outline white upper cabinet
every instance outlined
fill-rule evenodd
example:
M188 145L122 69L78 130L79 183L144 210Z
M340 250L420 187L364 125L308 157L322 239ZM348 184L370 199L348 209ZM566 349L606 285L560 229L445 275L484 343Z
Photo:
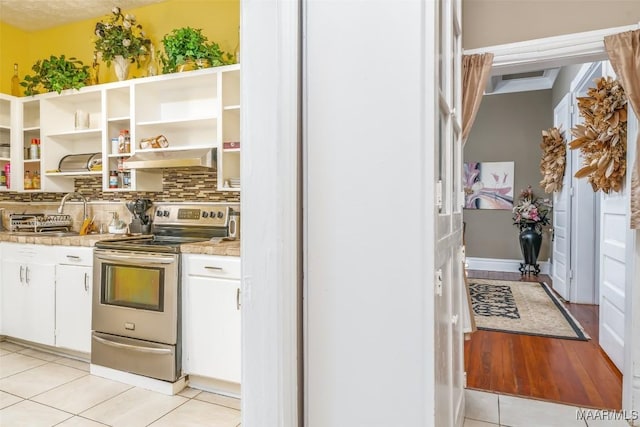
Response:
M222 96L220 97L221 101L221 114L218 138L222 142L218 157L218 190L227 190L240 191L240 79L240 69L238 68L222 73L220 81Z
M12 141L12 104L10 96L2 95L0 93L0 171L5 171L5 165L10 162L10 149ZM6 186L0 186L0 190L6 191Z
M102 171L58 171L60 160L68 155L79 154L102 153L102 92L95 91L79 91L71 92L62 96L49 96L40 101L41 135L41 159L43 174L42 191L73 191L74 184L72 177L92 175L101 175ZM76 118L84 117L81 124Z
M104 191L160 191L162 187L161 169L167 166L159 160L201 158L207 160L206 166L218 167L218 190L239 191L240 145L240 65L226 66L123 81L65 91L61 94L52 93L20 98L4 95L0 99L0 148L4 140L11 144L11 156L0 157L0 169L11 160L12 190L27 191L67 192L74 189L74 177L95 175L101 177ZM68 155L101 153L102 169L75 171L59 170L60 160ZM124 153L111 143L125 129L130 136L130 150ZM24 188L25 171L41 176L40 188ZM33 139L40 140L39 153L32 158L29 148ZM118 186L110 186L110 171L116 171L118 175ZM162 136L161 144L144 144ZM136 161L141 159L147 161L143 169ZM170 166L191 166L195 164L187 162ZM212 164L217 157L217 165Z

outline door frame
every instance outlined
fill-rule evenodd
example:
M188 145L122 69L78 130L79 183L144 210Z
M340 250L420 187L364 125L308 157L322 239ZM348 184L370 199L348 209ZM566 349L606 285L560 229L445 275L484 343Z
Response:
M301 389L301 316L300 311L301 279L300 202L300 87L301 1L277 0L241 0L240 16L242 61L241 86L241 134L244 142L241 163L241 177L243 184L241 207L243 213L241 242L242 348L242 391L241 408L242 426L302 426Z
M571 241L570 264L572 272L570 302L582 304L599 304L599 268L598 264L600 249L600 217L599 203L600 195L593 192L591 185L585 180L571 176L571 213L570 218L571 226L570 237ZM571 106L570 120L573 127L577 123L576 119L579 115L577 104L577 98L584 95L578 92L586 86L592 85L594 74L604 75L604 64L600 61L583 64L581 68L570 84ZM573 172L577 171L582 165L582 154L578 151L568 150ZM579 260L592 268L582 269L576 268ZM581 283L591 283L591 286L580 286Z
M479 54L489 52L494 53L492 74L496 75L525 72L543 68L559 67L564 65L608 60L603 42L604 36L640 29L640 24L631 25L551 37L494 46L465 50L464 54ZM640 275L635 275L636 265L640 267L640 233L635 230L627 230L627 256L626 303L625 312L631 314L625 317L625 356L623 373L623 389L622 408L629 411L640 411L640 340L633 335L634 326L640 327ZM628 154L635 155L635 144L628 145ZM632 129L628 133L628 141L634 141ZM627 178L627 185L631 184L629 172Z

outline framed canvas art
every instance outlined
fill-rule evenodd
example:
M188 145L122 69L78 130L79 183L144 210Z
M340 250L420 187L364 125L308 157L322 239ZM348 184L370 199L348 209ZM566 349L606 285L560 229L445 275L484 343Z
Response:
M464 164L464 177L465 209L492 209L511 210L513 207L514 191L514 162L469 162Z

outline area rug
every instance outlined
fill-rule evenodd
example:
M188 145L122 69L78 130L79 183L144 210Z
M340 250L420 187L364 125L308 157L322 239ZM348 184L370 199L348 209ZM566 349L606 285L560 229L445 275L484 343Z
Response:
M468 284L475 321L478 329L578 340L586 340L590 339L580 324L566 309L545 283L532 282L507 281L484 279L468 279Z

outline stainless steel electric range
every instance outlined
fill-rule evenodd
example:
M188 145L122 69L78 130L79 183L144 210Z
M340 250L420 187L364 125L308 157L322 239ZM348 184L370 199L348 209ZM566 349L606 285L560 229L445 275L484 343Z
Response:
M94 254L94 282L98 285L93 295L91 363L97 365L171 382L176 381L181 375L181 319L180 258L180 244L207 241L213 237L223 237L227 235L230 206L211 204L159 205L155 207L151 229L152 234L109 239L98 242Z

